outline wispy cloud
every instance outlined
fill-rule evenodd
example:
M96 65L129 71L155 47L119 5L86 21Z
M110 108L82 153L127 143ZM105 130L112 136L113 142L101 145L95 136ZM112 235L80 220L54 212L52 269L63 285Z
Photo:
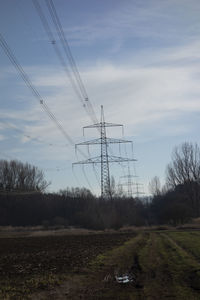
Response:
M86 86L91 100L98 114L101 104L105 105L106 114L111 121L119 122L118 118L120 110L120 122L129 125L129 134L142 124L148 126L154 122L165 119L173 119L178 115L200 110L200 104L199 100L200 88L198 83L199 77L199 64L191 62L191 56L198 62L199 56L199 43L195 42L183 47L176 47L162 50L148 58L148 65L142 57L138 59L143 61L143 65L139 66L130 60L122 65L111 62L107 63L106 62L98 63L92 67L80 70ZM47 67L35 67L34 70L29 69L31 76L36 87L40 89L42 95L56 116L69 133L73 136L79 136L81 131L81 127L90 122L79 100L74 93L67 78L64 79L62 72L55 75L51 68ZM53 139L59 136L56 129L41 109L40 105L32 99L28 108L23 111L4 111L4 116L11 119L24 120L27 129L32 133L32 128L36 135L40 133L49 139ZM181 65L173 63L180 59L182 60ZM30 120L35 126L31 125Z
M200 8L200 2L196 0L173 0L166 1L151 0L147 1L117 1L113 8L103 12L88 13L88 18L82 18L76 25L73 19L64 26L70 45L80 59L85 58L78 64L80 73L98 118L100 114L100 105L104 104L106 121L125 124L125 135L131 137L137 134L137 140L143 140L149 143L161 137L173 137L177 136L185 138L191 135L192 127L185 122L186 119L200 112L200 88L199 84L200 72L200 44L199 40L200 28L199 18ZM71 146L59 147L67 144L64 138L43 110L39 102L34 98L21 79L17 77L16 72L10 67L0 74L1 86L5 82L12 83L12 89L8 88L6 92L8 101L1 108L1 117L21 130L18 131L7 126L0 126L0 140L3 150L20 158L25 159L45 165L51 162L64 164L75 160L74 148ZM35 60L25 64L24 68L50 109L76 144L82 140L82 127L92 122L86 113L63 70L50 60L48 65L41 58L41 63L37 65ZM40 41L34 39L34 46L39 48ZM97 136L95 132L90 135ZM26 56L28 62L30 57Z
M92 15L84 19L81 24L64 28L71 43L78 45L91 44L101 42L107 40L109 40L119 45L121 40L121 46L127 39L130 45L134 40L136 46L138 42L138 39L154 39L156 42L155 47L162 46L163 41L165 43L184 42L186 37L190 40L200 33L199 15L200 9L199 1L195 0L189 2L184 0L168 1L156 1L152 0L143 2L135 1L118 2L118 6L111 10L105 11L104 16L96 14ZM153 47L152 40L149 44Z

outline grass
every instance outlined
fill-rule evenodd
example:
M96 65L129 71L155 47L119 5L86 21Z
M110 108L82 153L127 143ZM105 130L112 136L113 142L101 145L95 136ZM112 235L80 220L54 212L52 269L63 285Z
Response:
M189 233L187 232L172 232L168 234L174 241L192 255L199 261L200 261L200 232L196 231L194 231Z
M44 275L40 275L29 277L23 279L19 278L12 279L12 281L7 278L4 279L6 280L1 280L0 299L5 299L3 300L12 299L30 299L30 295L35 291L39 290L44 289L44 290L50 287L52 288L57 286L61 284L61 278L59 278L59 276L52 274L46 274Z
M63 283L68 278L72 277L76 274L80 274L86 268L90 261L100 254L106 251L122 244L130 238L134 233L129 234L93 234L57 236L35 237L1 238L0 241L1 245L0 250L0 299L29 299L31 294L45 290L47 291Z
M123 233L117 234L111 233L91 235L75 235L47 237L1 239L0 258L0 267L5 272L0 275L0 284L1 288L0 299L12 300L16 299L74 299L145 300L161 300L165 299L188 300L200 300L200 233L195 231L153 231L143 232L137 231L137 233ZM118 284L115 279L115 275L130 274L135 280L127 284Z
M139 234L134 238L123 245L96 258L92 265L94 274L98 273L94 280L91 276L91 282L95 285L99 287L99 299L117 299L125 299L123 300L132 299L159 300L163 299L192 300L196 300L200 299L200 278L199 265L195 258L190 255L170 238L171 233L153 232L143 234ZM125 286L117 284L114 280L114 275L117 274L127 273L133 272L136 278L135 283L130 283ZM193 233L184 233L188 238L193 239ZM103 278L110 278L105 284ZM179 232L173 234L179 235ZM89 294L87 299L90 299Z

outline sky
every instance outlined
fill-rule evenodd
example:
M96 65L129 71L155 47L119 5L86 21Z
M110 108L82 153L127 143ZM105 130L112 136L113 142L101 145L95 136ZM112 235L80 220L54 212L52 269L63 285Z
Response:
M106 122L124 124L124 136L119 128L108 129L107 136L115 138L124 138L133 141L133 154L131 145L112 148L114 155L138 159L135 163L130 162L130 173L139 177L133 178L142 184L141 189L148 195L148 185L153 176L158 176L164 185L165 179L165 171L174 147L184 142L199 143L200 91L199 79L200 75L200 0L100 0L54 0L54 4L75 61L96 116L100 121L101 105L103 105ZM67 187L84 186L91 189L95 194L99 194L100 168L96 167L75 165L72 169L72 163L85 159L81 154L75 152L75 148L61 133L29 90L0 46L0 159L17 159L37 166L44 171L45 177L51 184L48 189L51 193ZM47 36L37 12L31 0L0 0L0 32L31 81L57 119L75 144L99 137L99 133L94 129L87 129L83 137L82 127L91 125L93 122L84 109L55 53L54 48ZM115 178L116 184L125 182L121 176L127 175L127 165L112 164L109 171ZM52 30L57 46L61 46L44 0L39 2ZM89 150L91 157L101 154L98 146L91 146ZM88 156L88 147L81 146L82 151Z

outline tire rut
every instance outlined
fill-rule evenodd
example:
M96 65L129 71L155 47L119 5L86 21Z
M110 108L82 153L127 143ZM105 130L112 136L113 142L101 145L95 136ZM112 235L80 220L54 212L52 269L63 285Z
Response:
M200 260L197 259L196 256L187 249L187 250L176 241L172 238L170 237L166 234L162 233L161 235L165 237L173 246L183 253L184 253L185 256L187 256L192 259L199 268L200 268Z

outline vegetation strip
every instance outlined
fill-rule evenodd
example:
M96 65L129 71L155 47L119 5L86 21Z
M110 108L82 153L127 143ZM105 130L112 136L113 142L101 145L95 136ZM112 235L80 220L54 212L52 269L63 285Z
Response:
M185 235L187 241L191 240L195 243L198 234L193 232L146 232L137 233L81 235L47 237L17 238L1 239L2 245L0 249L0 266L1 270L0 279L1 291L0 298L9 300L20 299L30 299L35 300L54 299L58 300L65 299L75 300L80 298L89 300L102 299L116 300L116 294L118 300L159 300L164 299L189 300L198 300L200 296L200 265L196 257L187 251L187 247L182 247L177 240L181 241ZM116 277L132 278L126 284L118 283ZM14 243L15 247L10 248L10 243ZM190 249L193 244L189 245Z
M171 232L169 233L168 234L168 238L169 237L174 241L188 253L191 255L200 263L200 232L190 232L190 234L189 234L186 232Z
M37 291L46 290L59 285L67 278L71 275L83 273L89 262L97 256L97 255L122 244L133 236L133 232L128 234L104 234L82 235L55 236L41 237L15 238L1 238L0 257L0 299L25 299L32 293Z

